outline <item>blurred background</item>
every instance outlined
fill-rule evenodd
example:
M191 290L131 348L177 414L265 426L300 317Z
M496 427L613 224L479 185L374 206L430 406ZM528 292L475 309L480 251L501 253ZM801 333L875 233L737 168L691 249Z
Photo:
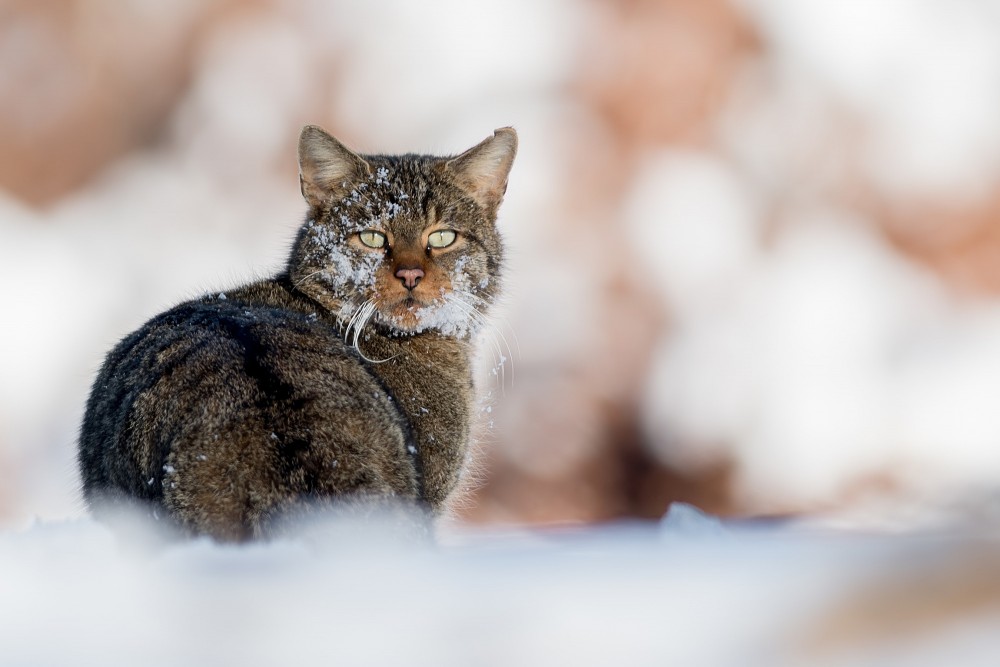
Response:
M499 384L487 349L481 378L487 393L475 479L457 507L460 519L481 525L590 522L660 517L674 499L726 516L809 516L866 528L924 526L994 514L1000 482L1000 2L989 0L807 0L438 1L252 0L0 0L0 526L82 514L75 464L75 437L90 383L105 354L119 338L162 309L204 291L221 289L278 269L305 210L298 191L295 145L300 126L317 122L360 152L458 153L506 124L518 128L521 145L500 220L510 247L507 296L496 322L513 350Z

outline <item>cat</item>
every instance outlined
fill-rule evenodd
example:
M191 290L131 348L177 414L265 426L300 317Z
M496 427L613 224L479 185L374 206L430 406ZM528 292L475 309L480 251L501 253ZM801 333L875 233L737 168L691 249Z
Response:
M185 302L157 316L119 342L107 356L93 384L81 427L78 456L85 503L100 517L117 508L137 506L188 535L207 535L220 541L242 541L272 536L280 519L314 507L366 498L404 501L438 515L459 480L467 454L476 398L472 372L475 338L500 290L504 247L495 223L517 148L517 134L509 126L456 157L359 155L317 126L305 126L299 140L300 188L309 210L283 271L271 278Z

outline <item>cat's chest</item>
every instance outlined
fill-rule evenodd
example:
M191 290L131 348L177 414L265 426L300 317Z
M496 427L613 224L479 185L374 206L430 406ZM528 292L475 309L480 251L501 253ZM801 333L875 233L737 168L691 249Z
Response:
M392 394L398 406L416 432L428 435L445 435L449 427L464 428L467 424L469 403L473 400L469 359L465 349L458 344L447 339L426 341L409 339L401 342L389 341L390 361L372 366L373 372L380 377Z
M372 366L373 372L380 378L390 392L400 411L410 425L412 433L411 453L417 461L423 478L426 499L432 506L440 503L453 487L464 460L469 438L471 412L474 399L468 351L459 341L443 339L407 339L403 341L383 341L380 346L393 360Z

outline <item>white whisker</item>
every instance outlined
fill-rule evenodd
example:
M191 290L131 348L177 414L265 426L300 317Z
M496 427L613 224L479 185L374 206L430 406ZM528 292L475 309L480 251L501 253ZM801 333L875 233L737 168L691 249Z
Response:
M497 374L501 387L501 391L505 393L506 379L506 361L510 358L512 374L511 386L513 386L513 375L514 365L513 354L504 334L494 323L473 304L463 300L464 296L475 297L469 293L453 291L448 296L448 300L467 313L470 318L489 333L489 340L496 354L494 358L494 374ZM501 340L509 356L505 356L497 337ZM486 306L486 302L480 299ZM499 373L496 372L499 367Z
M382 364L394 359L399 355L394 355L382 360L371 359L360 350L359 343L362 331L368 323L377 312L377 308L375 304L372 300L367 300L358 310L355 314L357 320L354 325L354 332L352 344L358 355L367 362L375 364ZM354 317L351 322L355 322Z
M292 285L296 288L298 287L307 280L319 274L323 273L326 269L319 269L301 278Z
M470 317L480 328L485 330L489 335L489 342L492 346L490 350L494 364L494 368L499 367L502 369L503 354L495 335L495 328L480 311L470 304L463 301L460 296L453 292L449 297L448 301L458 307Z
M511 362L512 376L512 387L513 382L514 354L508 341L502 330L473 305L467 303L470 307L474 308L483 320L489 327L492 333L500 338L506 350ZM472 294L463 292L459 293L455 292L457 298L468 297L479 300L484 306L490 305L484 299ZM515 331L506 319L501 318L514 337L516 346L520 355L520 350Z
M366 300L354 311L344 330L344 342L347 343L349 342L351 328L353 327L365 308L370 302L370 300Z
M359 310L359 315L356 323L354 327L354 333L352 342L352 346L357 349L362 330L374 313L375 307L373 303L370 300L365 302Z
M521 350L516 331L507 318L490 314L492 319L499 319L510 333L515 341L514 349L516 349L518 358L521 354ZM462 295L480 303L485 307L492 305L482 297L468 292L463 292ZM512 368L514 355L501 330L497 326L497 330L503 340L512 359Z

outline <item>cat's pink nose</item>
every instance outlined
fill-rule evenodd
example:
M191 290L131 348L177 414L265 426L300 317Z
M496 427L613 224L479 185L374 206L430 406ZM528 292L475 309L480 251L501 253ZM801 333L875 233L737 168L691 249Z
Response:
M400 279L405 287L409 290L415 289L415 287L424 276L425 274L423 270L419 268L401 268L396 271L395 276Z

